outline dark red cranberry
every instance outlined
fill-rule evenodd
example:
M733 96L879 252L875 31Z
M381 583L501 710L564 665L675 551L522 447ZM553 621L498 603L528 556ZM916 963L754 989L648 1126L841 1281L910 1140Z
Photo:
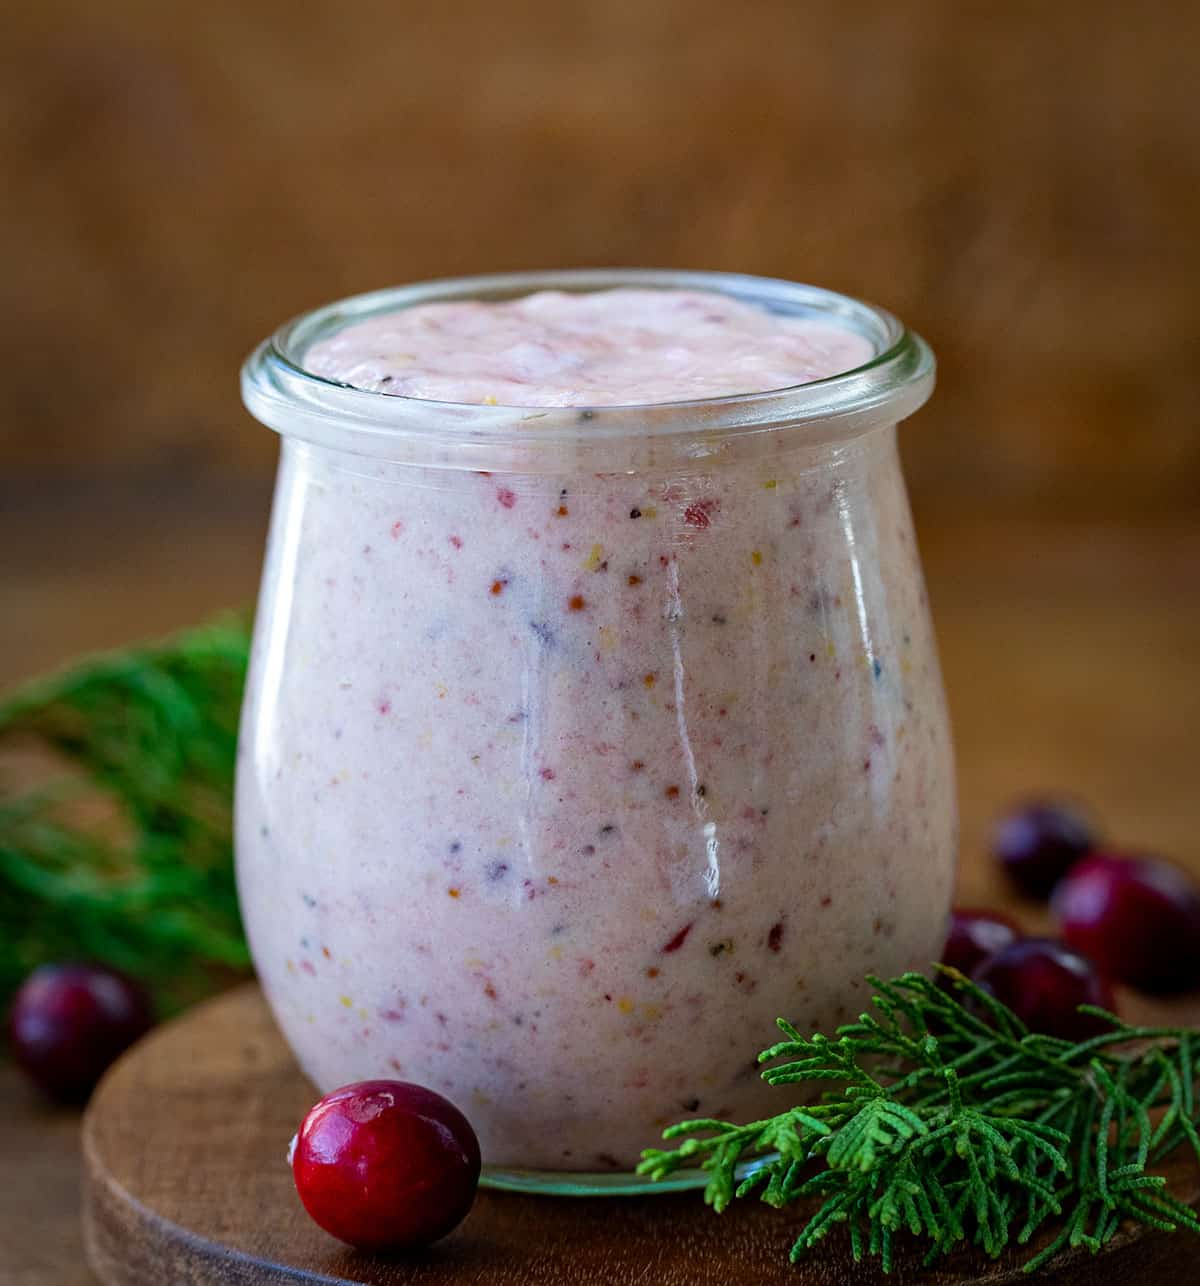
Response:
M960 908L952 910L949 932L942 955L942 963L957 969L969 976L986 957L1020 938L1020 930L1013 920L1000 912Z
M1110 985L1090 960L1056 941L1027 937L1002 948L982 962L973 976L975 980L1016 1013L1032 1031L1077 1041L1112 1029L1099 1017L1078 1013L1078 1005L1087 1004L1113 1010L1114 998Z
M1011 811L998 820L993 833L992 852L1018 888L1031 897L1045 899L1071 866L1095 847L1095 835L1089 820L1078 808L1061 802L1033 801Z
M19 988L10 1012L9 1030L15 1060L45 1093L63 1102L84 1101L109 1065L153 1025L153 1011L149 997L140 985L118 972L100 966L81 964L57 964L38 967Z
M1095 961L1109 976L1150 992L1173 992L1200 985L1200 892L1191 879L1170 863L1151 857L1123 857L1113 854L1094 854L1076 864L1057 888L1052 904L1066 942Z
M481 1164L479 1145L471 1125L453 1104L432 1090L406 1082L382 1080L350 1084L324 1097L308 1112L293 1143L290 1156L296 1188L309 1215L330 1234L363 1250L386 1250L427 1245L446 1235L464 1218L474 1201Z

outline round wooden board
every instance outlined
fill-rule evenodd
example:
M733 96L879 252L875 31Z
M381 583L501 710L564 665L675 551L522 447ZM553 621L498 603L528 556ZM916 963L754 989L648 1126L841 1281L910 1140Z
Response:
M742 1201L717 1218L695 1193L632 1198L566 1199L481 1191L470 1217L449 1237L428 1251L387 1259L358 1254L326 1236L303 1214L284 1157L290 1137L316 1096L280 1038L257 986L241 987L169 1024L142 1042L109 1073L92 1100L84 1122L85 1234L91 1264L105 1286L262 1286L279 1283L443 1284L452 1286L538 1286L568 1282L574 1286L650 1282L658 1286L703 1286L743 1281L782 1286L1007 1286L1032 1280L1019 1272L1020 1258L992 1265L970 1254L928 1273L907 1259L887 1278L871 1266L854 1266L844 1237L834 1236L818 1253L792 1268L786 1257L801 1214ZM1065 1286L1102 1286L1200 1277L1200 1250L1191 1237L1132 1234L1119 1239L1098 1258L1082 1253L1034 1280ZM1194 1167L1182 1163L1172 1185L1184 1197L1200 1198Z

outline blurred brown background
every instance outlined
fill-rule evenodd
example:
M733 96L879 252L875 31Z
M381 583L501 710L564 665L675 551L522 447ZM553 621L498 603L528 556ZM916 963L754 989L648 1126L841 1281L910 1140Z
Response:
M815 281L885 303L927 334L943 358L941 394L907 442L916 500L959 508L1109 514L1200 503L1197 289L1200 279L1200 123L1195 97L1200 5L1070 3L716 3L711 0L407 4L400 0L340 4L46 0L13 10L4 38L12 64L3 82L6 296L0 339L8 358L0 405L7 479L266 476L274 444L239 412L234 375L241 355L282 318L343 293L434 275L531 266L646 264L736 269Z
M939 393L903 436L959 732L967 843L977 849L985 813L1011 789L1061 785L1092 795L1139 840L1194 847L1200 608L1200 117L1194 97L1200 6L1187 3L854 3L528 0L524 3L212 0L207 4L8 0L0 84L0 242L4 248L0 400L0 683L77 653L185 623L254 592L276 442L241 410L235 376L244 353L282 318L341 294L427 276L535 266L632 264L736 269L810 280L882 302L923 331L942 359Z

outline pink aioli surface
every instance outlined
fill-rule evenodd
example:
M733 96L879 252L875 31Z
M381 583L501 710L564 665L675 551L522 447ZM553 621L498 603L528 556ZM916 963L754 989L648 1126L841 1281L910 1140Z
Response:
M239 883L250 942L267 995L302 1065L323 1092L354 1081L397 1076L445 1093L469 1116L488 1166L590 1172L629 1169L668 1123L692 1114L745 1120L780 1110L786 1096L760 1082L753 1056L777 1038L776 1017L828 1032L864 1007L863 975L927 967L945 939L956 839L953 767L940 673L892 427L842 445L738 454L687 468L575 474L417 468L285 441L244 715L237 820ZM499 405L604 407L750 392L823 377L870 360L868 340L820 321L779 317L715 292L621 290L579 296L545 292L504 304L428 304L351 326L308 351L306 366L324 377L377 391Z
M314 373L343 383L396 395L453 402L518 406L614 406L686 401L785 388L849 370L869 360L874 351L865 337L813 318L780 316L715 292L624 288L581 294L545 291L502 303L464 302L421 305L353 325L310 349L305 365Z

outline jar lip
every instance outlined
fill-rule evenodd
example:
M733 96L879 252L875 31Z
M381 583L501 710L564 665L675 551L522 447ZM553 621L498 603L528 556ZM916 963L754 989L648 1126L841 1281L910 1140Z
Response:
M435 438L451 455L455 444L470 447L552 444L694 437L699 432L730 436L776 428L810 426L809 441L844 439L910 415L929 397L936 365L929 346L888 311L833 291L780 279L725 272L642 269L573 269L529 271L440 279L359 294L317 308L288 321L250 355L242 369L242 395L251 414L280 433L356 452L402 459L424 439ZM875 354L859 367L789 387L681 401L569 407L493 405L439 401L358 388L314 373L304 366L304 355L313 344L349 324L422 303L472 299L501 300L541 290L590 291L621 287L717 291L773 311L825 320L857 332L870 342Z

